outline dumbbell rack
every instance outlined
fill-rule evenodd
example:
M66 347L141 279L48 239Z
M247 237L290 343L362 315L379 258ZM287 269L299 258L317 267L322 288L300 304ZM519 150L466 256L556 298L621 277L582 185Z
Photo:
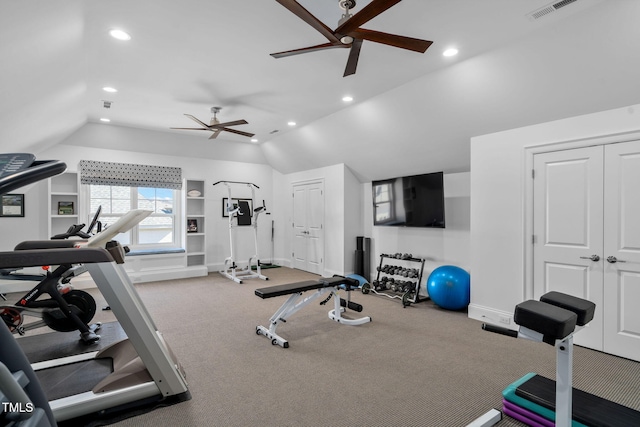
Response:
M376 279L370 284L364 284L361 291L365 294L371 292L377 295L382 295L394 299L401 299L403 308L411 304L428 300L428 297L420 297L419 291L424 269L425 260L420 258L415 258L409 254L403 254L397 253L393 255L383 254L380 255L380 262L377 268L377 274ZM409 268L405 266L419 264L419 267ZM391 262L392 263L385 263L385 259Z

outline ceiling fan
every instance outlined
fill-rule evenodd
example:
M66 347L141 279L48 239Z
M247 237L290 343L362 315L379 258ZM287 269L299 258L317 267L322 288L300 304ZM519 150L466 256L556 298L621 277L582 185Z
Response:
M275 59L310 52L335 48L350 48L350 52L343 77L355 74L361 47L363 40L367 40L396 47L424 53L433 42L429 41L359 28L364 24L401 1L402 0L374 0L353 16L349 12L356 4L355 0L339 0L339 6L345 11L336 29L332 30L312 14L295 0L275 0L310 25L328 39L329 43L322 44L299 49L280 52L271 54Z
M229 128L228 126L233 126L245 124L249 123L245 120L239 120L221 123L217 118L217 112L218 114L223 107L212 107L211 111L213 114L209 124L204 123L192 115L186 113L185 115L202 126L201 128L172 128L170 129L189 130L199 130L212 131L213 133L208 139L216 139L220 133L224 131L248 137L253 137L254 134Z

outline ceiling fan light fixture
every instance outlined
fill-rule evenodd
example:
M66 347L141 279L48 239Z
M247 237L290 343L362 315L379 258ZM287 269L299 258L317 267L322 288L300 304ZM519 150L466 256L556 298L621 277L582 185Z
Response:
M458 54L458 49L454 48L448 48L443 52L443 56L448 57L454 56Z
M340 39L341 43L342 43L346 45L353 43L353 37L349 36L344 36Z
M128 41L131 40L131 36L126 32L122 30L118 29L111 29L109 33L113 38L124 41Z

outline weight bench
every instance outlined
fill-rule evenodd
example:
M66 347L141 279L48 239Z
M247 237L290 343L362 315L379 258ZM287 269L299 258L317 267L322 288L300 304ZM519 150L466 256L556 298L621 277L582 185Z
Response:
M372 321L369 316L356 319L351 319L340 316L348 308L357 312L362 312L362 305L340 298L336 292L341 289L346 289L349 294L351 290L359 288L359 282L355 279L338 276L330 278L323 278L319 280L298 282L257 289L255 291L256 295L264 299L286 295L291 295L280 308L271 316L269 329L263 326L256 326L256 333L270 339L272 344L288 348L290 343L276 333L277 326L299 310L324 295L328 295L320 304L325 304L334 296L334 309L328 312L328 317L337 322L348 325L361 325ZM305 291L317 291L299 301Z

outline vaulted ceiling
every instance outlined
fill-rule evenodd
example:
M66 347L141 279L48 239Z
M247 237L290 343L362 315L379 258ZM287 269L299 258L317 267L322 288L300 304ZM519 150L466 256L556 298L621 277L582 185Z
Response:
M217 151L241 162L248 150L260 154L254 157L284 173L341 163L347 164L363 181L396 174L401 164L403 172L452 171L469 170L469 137L476 135L632 104L639 101L636 75L640 65L639 2L635 0L578 0L536 20L527 15L551 3L546 0L404 0L366 24L365 28L434 41L424 54L364 41L356 75L342 77L349 49L335 49L276 59L268 54L324 43L327 39L274 0L152 0L42 0L0 1L0 143L3 151L40 151L64 143L185 156L185 145L194 156L217 158ZM213 106L223 107L218 117L222 122L244 119L249 123L233 128L255 134L258 142L225 131L212 141L209 132L170 130L197 125L183 114L191 114L208 124ZM86 126L137 128L148 133L135 146L106 138L80 141L69 136ZM330 28L336 28L341 12L337 0L298 0ZM115 27L128 31L133 38L127 42L112 39L107 32ZM443 50L457 46L459 55L444 58ZM372 0L358 0L355 14ZM103 92L105 85L118 89L117 93ZM345 94L355 98L350 104L341 100ZM101 124L100 118L110 118L110 124Z

